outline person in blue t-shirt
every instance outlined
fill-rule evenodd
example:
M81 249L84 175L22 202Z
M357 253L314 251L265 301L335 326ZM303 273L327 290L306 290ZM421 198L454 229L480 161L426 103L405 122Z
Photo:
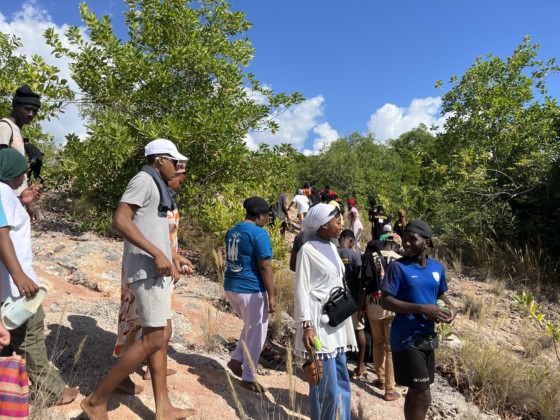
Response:
M266 201L260 197L252 197L245 200L243 204L246 211L245 219L229 230L225 238L226 260L226 268L224 282L224 288L226 296L236 313L243 321L244 325L237 345L227 366L235 375L242 378L241 386L258 393L266 392L265 388L256 382L256 369L267 334L268 320L268 313L273 313L276 306L274 292L272 268L271 264L272 248L268 234L263 227L268 221L269 207Z
M432 246L432 232L430 226L421 220L411 220L404 229L403 239L404 257L389 264L381 287L382 293L381 307L396 313L392 325L390 337L395 379L398 384L408 387L404 408L405 419L410 420L425 419L426 415L431 403L430 385L434 380L435 363L434 350L434 322L451 323L458 313L445 294L447 287L444 268L441 264L427 256L428 247ZM437 298L446 303L446 309L437 305Z

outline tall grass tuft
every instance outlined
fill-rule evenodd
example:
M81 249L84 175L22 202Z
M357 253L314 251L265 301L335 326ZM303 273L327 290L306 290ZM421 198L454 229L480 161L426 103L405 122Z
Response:
M294 308L294 287L295 281L294 274L285 266L276 270L274 276L274 283L277 307L276 312L272 314L269 320L269 328L273 339L283 339L287 329L285 313L286 314L293 318Z
M560 373L554 368L544 362L531 364L521 360L513 352L484 343L472 336L466 335L464 339L463 345L455 355L446 354L447 361L457 361L460 366L460 370L457 374L457 382L465 381L464 388L468 396L484 409L495 410L501 413L516 413L528 418L556 419L560 408L560 400L557 395L557 390L560 385Z
M451 268L468 268L479 275L484 279L503 279L506 287L519 291L528 288L532 290L535 297L540 297L543 292L547 292L554 286L560 272L560 260L554 255L547 253L546 249L538 244L531 246L527 244L519 246L508 243L500 243L495 240L484 235L473 235L472 241L461 249L457 250L445 243L445 238L439 241L445 246L439 248L438 251Z
M200 325L202 332L202 338L204 343L204 347L210 352L215 351L219 348L220 344L220 337L217 331L219 322L218 321L219 310L214 310L214 315L211 308L206 308L206 317L203 318Z

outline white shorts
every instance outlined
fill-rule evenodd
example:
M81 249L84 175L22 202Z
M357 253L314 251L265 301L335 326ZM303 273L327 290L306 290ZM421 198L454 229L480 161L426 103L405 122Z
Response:
M135 296L139 315L139 322L142 327L165 327L168 320L172 319L171 302L172 286L173 282L171 277L162 277L152 278L154 277L131 282L131 289Z

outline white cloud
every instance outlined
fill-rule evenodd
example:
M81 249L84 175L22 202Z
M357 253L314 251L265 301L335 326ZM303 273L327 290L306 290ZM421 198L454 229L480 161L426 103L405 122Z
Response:
M321 149L326 145L336 140L340 137L337 131L331 127L327 121L323 123L319 124L313 128L313 133L315 133L318 137L315 138L313 142L313 150L305 149L303 152L306 156L318 154Z
M254 131L248 134L245 140L249 148L253 150L257 149L258 145L262 143L273 145L284 143L288 143L298 150L303 150L305 142L311 132L315 133L318 137L314 140L313 153L321 144L326 143L338 138L338 133L327 123L319 121L323 115L324 97L319 95L294 106L279 115L274 120L279 124L280 128L274 135L269 131Z
M417 127L422 123L430 127L436 125L440 131L446 118L440 115L442 100L440 97L428 97L421 99L413 99L408 107L397 107L396 105L387 103L373 113L370 118L367 124L368 131L374 133L377 140L384 141L388 139L395 138L408 131Z
M60 71L59 76L68 80L72 90L77 91L77 86L71 77L69 66L69 60L65 58L58 58L50 54L51 48L46 43L42 34L47 28L52 27L59 36L64 47L71 48L63 35L69 25L56 25L45 9L39 8L33 0L23 4L19 10L9 17L0 14L0 31L16 35L21 41L23 45L18 51L29 58L33 55L41 55L47 64L56 66ZM69 104L66 108L64 113L59 114L59 119L41 122L41 124L45 132L53 135L57 144L64 144L66 134L74 133L83 138L87 132L77 108L74 104ZM82 33L87 41L87 36Z

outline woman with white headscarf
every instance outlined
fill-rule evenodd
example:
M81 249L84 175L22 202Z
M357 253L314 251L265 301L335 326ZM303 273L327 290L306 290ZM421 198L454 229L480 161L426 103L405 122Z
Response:
M296 335L295 350L298 355L305 358L311 346L315 346L315 336L321 341L321 347L317 352L317 357L323 361L323 378L317 386L310 385L311 420L339 419L349 420L351 415L351 392L345 352L350 350L357 351L356 342L351 317L335 327L328 325L328 317L322 314L322 309L329 296L332 289L336 287L343 287L344 266L334 245L329 240L333 238L337 238L342 230L338 209L331 205L322 203L311 208L303 222L302 228L316 231L316 235L303 245L297 254L295 299Z

